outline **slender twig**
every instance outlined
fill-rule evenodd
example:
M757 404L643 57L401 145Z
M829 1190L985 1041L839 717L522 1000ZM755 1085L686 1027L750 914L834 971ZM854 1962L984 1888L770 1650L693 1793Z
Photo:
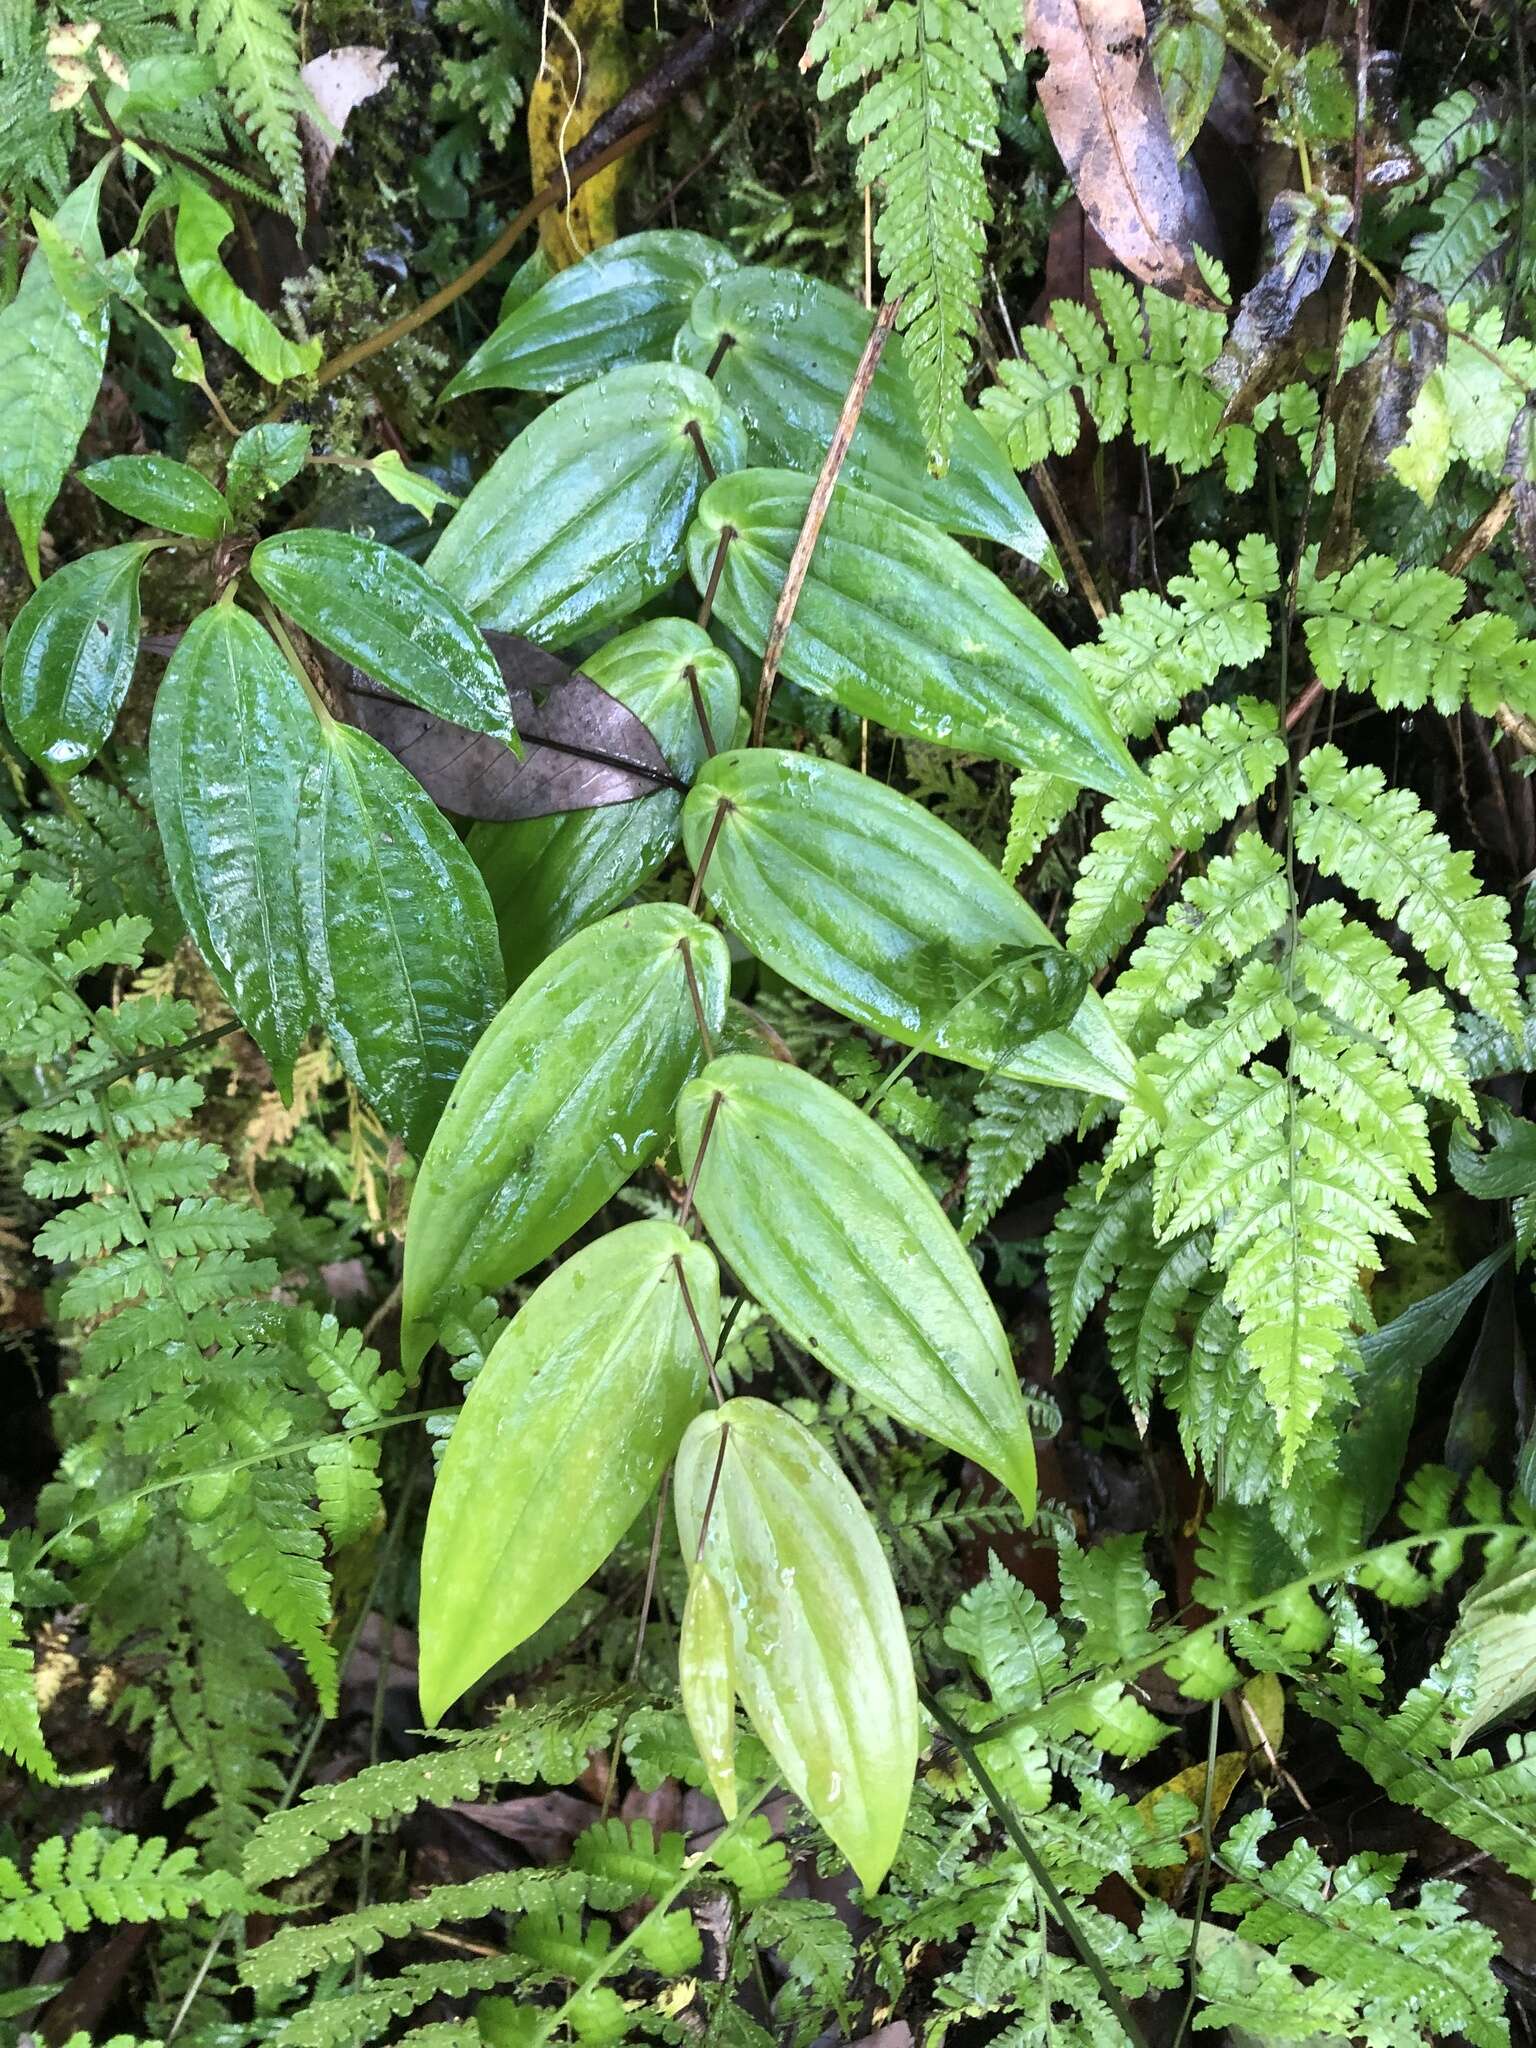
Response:
M701 1519L694 1560L695 1565L702 1559L720 1482L729 1434L729 1424L721 1422L716 1458Z
M724 1099L723 1093L717 1089L713 1094L705 1116L698 1149L679 1213L679 1226L686 1228L693 1206L698 1182L720 1107Z
M699 904L706 874L727 814L731 807L727 799L721 798L718 802L703 846L686 907L695 912Z
M0 1122L0 1133L6 1132L27 1118L74 1099L83 1089L104 1087L164 1060L178 1058L187 1053L218 1043L241 1028L239 1021L232 1019L227 1023L195 1035L174 1046L161 1047L121 1061L104 1070L81 1077L71 1086L26 1107Z
M831 500L900 305L899 299L888 300L881 308L856 368L820 472L811 493L768 634L751 731L751 746L761 745L783 649Z
M722 528L707 580L697 621L701 629L707 627L709 623L729 547L736 536L735 529L728 525Z
M673 1263L685 1309L694 1334L717 1405L723 1405L725 1399L716 1371L715 1355L710 1348L694 1303L680 1255L674 1254Z
M1201 1862L1186 1961L1188 1983L1186 2001L1170 2048L1181 2048L1194 2014L1198 1993L1198 1969L1199 1943L1207 1905L1213 1856L1214 1790L1218 1746L1220 1703L1212 1700L1210 1709L1204 1786L1201 1807Z
M1031 475L1040 493L1057 540L1066 556L1069 568L1098 624L1102 624L1109 614L1089 569L1071 522L1046 464L1043 460L1032 469Z
M717 472L704 442L701 427L697 420L691 419L685 422L684 431L692 442L707 484L712 484L717 479Z
M695 718L704 745L706 758L712 756L717 750L695 664L691 662L684 667L683 675L688 684Z

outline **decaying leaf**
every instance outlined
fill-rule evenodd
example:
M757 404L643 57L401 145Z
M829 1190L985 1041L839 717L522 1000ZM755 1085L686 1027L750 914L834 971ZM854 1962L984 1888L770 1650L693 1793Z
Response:
M1299 353L1306 337L1296 332L1303 307L1324 283L1340 238L1348 232L1353 216L1352 205L1343 195L1286 191L1276 196L1267 216L1271 260L1241 301L1221 356L1211 370L1212 381L1228 394L1227 417L1243 417L1264 391L1283 379L1281 371Z
M1193 173L1187 187L1180 170L1148 47L1142 0L1028 0L1027 43L1044 52L1049 66L1038 88L1047 123L1087 215L1123 265L1136 277L1196 298L1204 296L1192 256L1196 239L1210 249L1216 239Z
M318 117L300 116L310 210L317 210L332 163L350 115L358 105L380 93L399 70L382 49L364 45L351 45L333 49L305 64L299 74L313 101Z
M631 66L620 0L572 0L564 8L543 0L541 68L528 97L528 131L533 189L559 180L571 152L595 122L619 100L631 82ZM567 205L550 209L539 220L540 247L554 272L567 268L617 236L615 199L626 165L622 160L598 173L573 192Z
M493 737L455 725L392 696L355 668L337 663L332 671L349 715L410 769L441 809L465 818L506 821L627 802L678 784L648 727L616 698L552 654L520 636L492 631L485 635L501 669L522 751L521 756Z

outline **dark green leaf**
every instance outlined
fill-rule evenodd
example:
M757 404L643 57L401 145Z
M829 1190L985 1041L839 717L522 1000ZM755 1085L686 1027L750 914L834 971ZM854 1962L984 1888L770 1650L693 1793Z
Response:
M734 468L742 458L742 428L713 387L695 372L665 364L621 367L557 401L512 443L450 521L428 561L433 575L462 602L481 625L520 633L555 647L625 617L674 580L683 569L683 538L704 481L689 425L696 424L716 471Z
M269 636L255 620L226 602L200 614L187 631L171 660L157 698L150 740L151 781L156 814L176 898L189 931L229 1002L269 1060L278 1087L287 1092L294 1056L312 1019L298 889L299 806L303 781L325 752L319 716Z
M110 458L80 471L80 480L98 497L130 518L164 531L212 541L222 537L230 525L230 510L221 492L201 473L162 454Z
M269 422L252 427L238 437L230 453L226 476L226 494L237 517L244 517L256 503L282 488L298 473L308 455L312 431L308 424Z
M851 1863L867 1892L880 1884L895 1854L909 1805L918 1748L917 1694L901 1608L878 1536L848 1479L803 1424L761 1400L741 1397L693 1420L677 1454L675 1498L679 1536L685 1558L706 1568L719 1586L732 1622L735 1682L745 1709L787 1783Z
M1036 1505L1033 1440L1006 1336L968 1253L942 1209L892 1137L832 1087L778 1060L734 1054L715 1061L683 1091L677 1112L681 1158L706 1226L728 1264L779 1324L821 1364L898 1419L973 1460L1011 1489L1027 1518ZM710 1139L697 1166L705 1125Z
M29 259L15 297L0 313L0 486L34 584L41 580L38 553L39 535L95 405L105 360L109 318L104 293L89 313L68 304L41 246ZM89 176L65 198L53 220L58 232L96 261L104 255L96 218L100 187L110 159L104 155Z
M430 1725L474 1682L542 1625L603 1563L652 1494L702 1396L707 1374L699 1340L713 1349L720 1326L718 1270L710 1252L667 1221L643 1221L615 1230L574 1255L536 1289L490 1353L455 1424L433 1492L421 1562L420 1689L423 1713Z
M714 377L723 397L741 415L748 433L747 461L754 466L791 468L814 476L821 467L872 325L872 317L852 296L823 281L785 269L752 267L717 277L695 296L675 348L677 359L703 372L728 340ZM942 478L930 474L926 437L898 338L892 336L870 387L843 470L845 480L947 531L996 540L1038 562L1048 553L1049 542L1010 464L975 415L962 409L956 416L949 469Z
M305 775L300 810L299 870L305 944L316 1010L346 1071L388 1125L421 1157L460 1070L500 1002L504 985L492 913L480 877L449 824L406 770L370 736L334 722L321 729L323 743Z
M729 953L720 934L677 905L653 904L618 913L564 943L515 993L475 1048L424 1159L412 1200L405 1257L401 1355L413 1373L433 1340L442 1304L461 1286L499 1291L550 1255L666 1143L679 1091L703 1058L680 945L687 941L710 1033L721 1029L729 980Z
M183 175L177 180L174 249L178 272L191 300L216 333L267 381L276 385L315 370L323 349L318 339L296 345L283 335L265 311L243 292L220 260L219 249L235 228L232 217L218 200L193 178Z
M619 364L666 358L698 288L736 264L729 250L709 237L686 230L652 230L598 248L579 263L556 274L504 316L493 334L457 373L442 394L443 402L487 387L562 393Z
M262 541L251 556L250 571L261 588L321 644L406 700L458 725L510 742L513 735L507 695L500 670L481 632L453 598L409 557L364 537L331 529L312 527Z
M894 730L1113 793L1144 789L1144 780L1081 669L1045 626L959 544L926 522L863 492L840 485L827 514L784 646L782 672L796 682ZM810 479L782 470L747 470L722 478L706 493L688 537L689 570L702 590L708 583L723 530L733 532L715 597L715 613L757 653L763 651L812 490Z
M131 542L87 555L57 571L32 595L15 620L5 644L0 676L6 720L17 742L34 761L55 773L75 773L92 761L111 732L131 680L138 653L140 623L139 576L149 545Z
M655 873L679 842L682 798L676 790L656 788L636 800L523 821L476 825L468 842L496 909L509 985L515 986L570 933L615 908ZM585 662L582 673L644 722L678 780L689 784L707 756L733 738L740 700L736 670L702 630L687 621L665 619L618 636ZM693 682L711 735L706 744L695 703Z
M890 1038L1013 1077L1127 1100L1138 1086L1134 1061L1095 991L1088 989L1070 1026L1041 1029L1058 1011L1059 988L1037 974L1036 950L1057 945L1036 914L964 838L920 804L871 778L817 757L757 748L725 754L707 763L684 806L684 844L697 867L722 803L724 810L704 879L704 892L748 948L779 975L826 1005Z
M1536 1124L1517 1116L1501 1103L1491 1100L1486 1105L1488 1134L1492 1141L1490 1150L1480 1151L1463 1120L1456 1120L1447 1154L1451 1175L1464 1190L1484 1200L1500 1200L1527 1196L1536 1191Z

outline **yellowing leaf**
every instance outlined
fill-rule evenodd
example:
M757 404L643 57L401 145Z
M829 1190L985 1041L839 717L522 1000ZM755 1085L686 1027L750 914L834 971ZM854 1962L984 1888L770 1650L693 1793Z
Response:
M592 125L620 99L631 83L632 71L619 0L575 0L561 12L545 0L543 64L529 96L528 129L533 190L561 180L567 158ZM540 244L553 271L561 271L616 237L616 201L624 160L597 173L572 194L569 204L548 210L539 221Z
M1206 1795L1207 1769L1202 1762L1187 1767L1137 1801L1135 1810L1146 1820L1154 1819L1159 1805L1174 1795L1190 1802L1203 1812ZM1217 1755L1211 1786L1211 1825L1225 1810L1244 1774L1248 1759L1242 1752L1227 1752ZM1138 1871L1139 1878L1160 1897L1171 1901L1179 1890L1187 1865ZM1200 1859L1204 1852L1201 1832L1197 1829L1183 1836L1190 1862Z

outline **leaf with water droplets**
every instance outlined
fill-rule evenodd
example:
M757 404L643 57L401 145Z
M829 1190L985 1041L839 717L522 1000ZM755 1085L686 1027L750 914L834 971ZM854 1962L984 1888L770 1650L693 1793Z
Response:
M534 1291L495 1346L471 1387L436 1479L421 1556L420 1694L429 1725L497 1662L533 1634L602 1564L650 1498L704 1392L706 1373L700 1342L712 1349L720 1331L718 1269L711 1253L670 1222L640 1221L615 1230L573 1255Z
M434 715L506 743L514 740L507 693L497 663L480 631L457 602L408 556L370 539L333 529L310 527L261 541L250 558L250 573L264 592L318 642L391 690Z
M677 1454L675 1494L678 1531L685 1558L706 1568L719 1586L731 1623L735 1684L747 1713L787 1783L850 1862L867 1892L878 1886L895 1856L910 1799L918 1748L918 1713L913 1669L901 1609L881 1543L859 1498L831 1456L801 1423L762 1400L740 1397L694 1419Z
M0 693L10 731L29 757L54 774L74 774L91 762L109 737L131 681L139 647L139 577L148 544L129 543L92 553L59 569L36 590L17 616L6 640L0 671Z
M682 949L686 941L710 1036L721 1030L729 981L729 953L720 934L678 905L652 904L617 913L566 941L514 994L482 1037L463 1073L420 1168L406 1233L401 1356L413 1375L437 1333L440 1314L461 1287L498 1292L550 1255L666 1144L679 1091L704 1059Z
M220 538L231 525L230 509L221 491L197 470L161 454L116 456L82 468L79 480L98 497L128 517L160 530L210 541Z
M330 722L321 729L322 744L307 769L300 798L299 875L306 955L317 1013L346 1072L391 1128L421 1157L459 1072L501 999L504 984L492 912L477 870L451 827L409 773L368 735Z
M149 749L153 801L174 892L190 933L224 995L267 1057L279 1089L288 1091L294 1057L312 1018L299 900L299 803L306 775L324 750L320 723L299 682L262 626L231 604L220 604L196 617L175 650L156 699Z
M683 538L705 478L690 427L695 427L715 472L735 468L742 460L744 437L740 422L702 375L669 363L620 367L558 400L519 435L467 498L438 541L427 566L482 625L522 633L544 645L559 647L630 614L676 579L683 567Z
M695 1183L698 1210L727 1263L779 1324L815 1359L891 1415L983 1466L1012 1491L1027 1517L1035 1506L1035 1461L1031 1432L1006 1337L989 1296L952 1224L892 1137L835 1089L783 1061L733 1054L716 1060L682 1092L677 1113L682 1166Z
M718 756L706 764L684 805L684 842L696 869L713 840L702 887L710 901L752 954L803 992L885 1037L1007 1076L1127 1100L1137 1089L1135 1062L1096 992L1074 977L1064 952L1026 902L960 834L913 799L831 761L776 749L745 749Z

